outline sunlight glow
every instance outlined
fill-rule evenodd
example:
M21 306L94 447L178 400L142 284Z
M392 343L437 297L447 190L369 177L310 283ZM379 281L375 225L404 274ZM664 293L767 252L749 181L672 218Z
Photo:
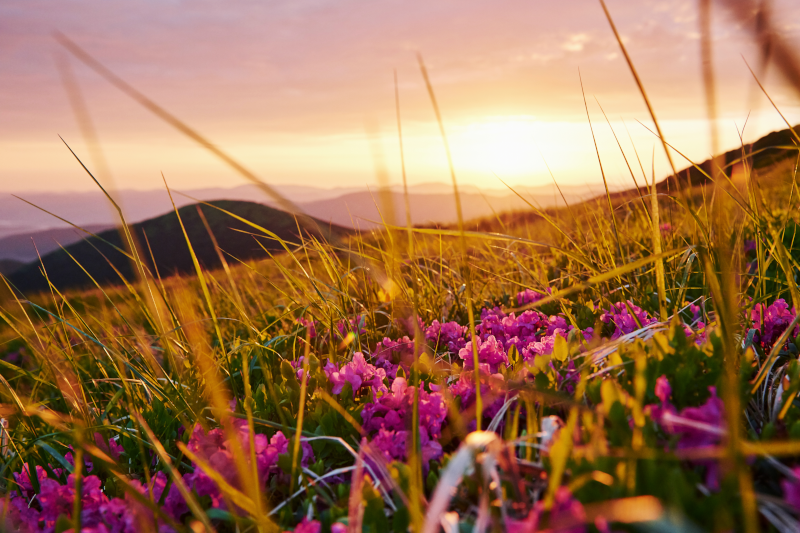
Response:
M454 139L461 165L469 167L474 171L490 174L495 173L501 176L518 176L529 175L539 170L542 165L538 154L537 139L538 124L532 116L523 116L488 120L471 124L460 130Z

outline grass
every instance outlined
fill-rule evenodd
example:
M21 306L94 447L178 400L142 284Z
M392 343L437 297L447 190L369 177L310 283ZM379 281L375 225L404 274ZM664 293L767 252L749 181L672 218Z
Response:
M7 427L2 436L3 511L6 529L233 531L343 531L582 530L797 531L800 499L800 376L796 279L800 258L797 169L800 153L753 168L743 148L741 180L730 179L732 165L705 172L705 182L660 192L637 154L628 158L635 182L638 165L646 187L567 207L458 223L458 229L407 228L387 219L384 231L342 236L300 231L296 239L281 238L250 221L233 218L281 245L266 261L238 260L216 249L222 269L208 271L197 260L181 214L175 211L193 256L194 273L165 277L145 263L148 243L128 243L135 268L117 284L70 292L51 282L48 292L20 296L4 278L0 306L0 410ZM134 96L201 143L211 143L136 91ZM434 91L423 69L435 109ZM445 127L436 110L446 147Z

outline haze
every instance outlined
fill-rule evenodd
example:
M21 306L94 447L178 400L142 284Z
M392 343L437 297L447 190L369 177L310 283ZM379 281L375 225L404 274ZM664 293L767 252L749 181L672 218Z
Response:
M594 0L536 1L466 0L338 1L69 1L5 0L0 9L0 192L85 190L95 187L58 138L59 134L91 165L86 147L53 57L63 52L52 38L54 29L63 32L117 74L214 141L267 181L329 187L375 185L376 165L383 161L393 184L400 181L393 73L397 69L409 182L449 181L445 154L416 59L417 51L424 57L442 112L460 181L496 190L506 183L536 185L550 181L545 159L560 184L597 183L601 178L579 84L579 68L608 178L615 184L631 184L629 173L597 103L601 103L628 155L635 160L631 139L648 170L657 139L636 121L652 124L598 3ZM646 85L667 139L695 161L709 157L710 147L700 68L696 1L609 1L608 5ZM70 61L111 171L101 178L123 189L161 188L161 171L175 188L234 187L244 181L196 145L152 116L83 65ZM744 29L714 5L714 59L719 91L722 149L735 148L749 112L745 142L786 125L754 87L741 55L757 65L757 54ZM800 122L798 97L769 69L763 82L791 123ZM773 3L783 36L800 44L800 3L784 0ZM661 150L655 150L656 173L661 178L668 172ZM378 139L377 149L370 149L370 130Z

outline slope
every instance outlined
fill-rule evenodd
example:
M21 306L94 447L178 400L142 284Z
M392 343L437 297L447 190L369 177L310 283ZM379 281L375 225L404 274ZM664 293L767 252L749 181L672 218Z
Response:
M37 261L25 265L12 273L8 278L16 288L24 293L48 289L47 280L42 272L42 265L51 282L61 290L94 286L88 273L100 284L117 284L122 282L115 268L127 279L134 279L131 261L113 246L124 248L118 231L113 229L73 244L44 256L41 264ZM162 276L194 271L190 252L175 213L171 212L130 226L138 241L143 261L151 269L155 269ZM222 251L235 259L246 260L266 256L264 249L276 250L283 249L276 240L250 235L258 232L249 226L214 208L202 204L201 208ZM298 226L293 216L277 209L251 202L222 200L209 203L268 229L282 239L294 242L298 239ZM198 213L198 203L178 210L198 259L205 268L212 269L221 266L212 241ZM318 222L338 234L347 234L347 229Z

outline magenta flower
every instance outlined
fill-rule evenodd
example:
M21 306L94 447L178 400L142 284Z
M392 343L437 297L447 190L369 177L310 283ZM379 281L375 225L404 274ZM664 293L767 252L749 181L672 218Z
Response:
M553 505L549 512L548 529L541 531L565 533L585 533L587 518L585 511L581 503L573 497L568 488L562 486L557 489ZM526 519L522 520L506 519L506 533L524 533L540 531L539 527L543 517L547 512L544 507L544 503L540 500L534 506Z
M678 436L677 449L701 448L718 445L725 433L724 405L721 399L717 396L715 387L708 387L711 394L705 403L698 407L687 407L678 413L676 409L669 401L671 388L665 376L661 376L657 379L655 391L662 405L650 405L645 408L654 420L658 422L667 433ZM706 465L706 485L711 489L716 491L719 487L719 469L716 461L698 461L697 464Z
M784 499L790 506L796 510L800 510L800 467L795 467L792 471L795 477L782 480L781 484L784 494Z
M517 306L521 306L538 301L545 297L546 294L534 291L530 289L526 289L520 292L516 296L516 300ZM548 292L552 293L552 290L548 288Z
M626 305L623 301L615 304L601 316L601 321L607 324L614 324L615 330L611 338L616 339L623 335L631 333L640 328L636 320L643 327L658 321L654 318L651 318L647 312L636 306L629 300ZM629 312L633 310L633 315Z
M481 380L481 393L484 406L482 416L487 425L495 416L505 402L505 386L502 374L496 374ZM449 388L450 394L455 398L459 398L461 412L465 411L474 405L476 397L476 389L471 372L462 372L458 380L452 383ZM477 421L473 419L468 423L467 430L474 431L477 427ZM502 432L503 423L498 431Z
M383 368L379 368L366 362L364 355L360 352L355 352L352 360L338 369L329 360L324 369L326 376L333 386L332 390L333 394L340 394L345 384L350 382L354 397L362 387L368 387L372 390L373 395L387 390L384 380L386 379L386 372Z
M309 320L305 318L301 317L297 318L295 322L301 326L306 328L310 339L313 339L317 337L316 324L317 322L314 320Z
M464 337L469 328L465 326L462 326L455 322L440 323L438 320L434 320L431 324L425 331L425 338L432 347L439 349L445 348L452 353L456 353L465 346L466 342Z
M759 331L758 340L762 347L767 350L771 349L774 344L796 316L795 310L789 307L784 299L778 299L772 304L765 308L764 304L756 304L751 313L751 319L753 323L753 327ZM792 332L795 337L800 333L800 325Z
M491 374L497 373L501 365L506 366L509 362L503 346L493 335L489 335L484 342L479 336L475 338L478 355L479 367L483 372ZM459 352L459 357L463 360L466 369L470 369L474 368L474 357L472 341L469 341Z
M337 323L337 327L339 338L344 339L347 334L351 332L358 336L362 335L366 333L366 315L358 315L360 316L353 317L346 320L341 320Z
M294 528L294 533L320 533L321 529L321 524L316 520L308 520L307 518L303 518L303 520ZM283 533L291 533L290 531L286 531Z
M374 401L365 405L361 413L364 430L373 437L371 443L385 455L388 460L405 460L408 444L411 434L409 430L412 424L417 424L419 428L423 459L426 464L428 460L439 458L443 452L438 440L441 435L441 429L447 414L447 408L441 393L425 391L424 384L419 391L419 420L412 420L415 388L408 386L405 378L396 378L392 384L392 390Z
M381 361L388 361L394 364L401 364L408 369L414 360L414 339L405 336L395 342L387 337L377 344L372 354L375 359Z
M521 351L523 358L526 362L532 363L537 356L553 354L552 353L555 343L555 335L551 335L542 338L541 340L532 342L522 349Z

